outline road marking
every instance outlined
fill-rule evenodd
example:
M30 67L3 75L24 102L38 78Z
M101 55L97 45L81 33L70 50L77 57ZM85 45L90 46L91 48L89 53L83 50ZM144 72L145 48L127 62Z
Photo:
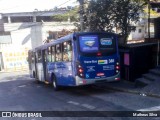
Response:
M8 82L13 80L0 80L0 82Z
M66 102L74 105L80 105L80 103L73 101L70 101Z
M17 86L20 87L25 87L27 85L20 85L22 86Z
M92 110L96 108L97 107L87 104L81 104L77 102L73 101L69 101L66 103L72 104L78 106L78 105L86 108Z
M83 107L87 108L92 110L96 108L95 107L91 105L87 104L82 104Z
M160 106L156 106L154 107L147 108L136 110L139 111L159 111L160 110Z

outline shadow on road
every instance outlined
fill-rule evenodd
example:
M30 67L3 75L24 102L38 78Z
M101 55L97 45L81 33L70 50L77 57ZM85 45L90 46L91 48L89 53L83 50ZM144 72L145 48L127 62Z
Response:
M52 85L47 85L43 83L38 83L33 79L29 77L29 74L23 74L21 75L17 73L13 74L7 73L6 74L0 77L0 86L8 86L8 83L11 88L12 84L14 88L15 87L18 85L22 85L24 84L29 85L36 88L38 85L39 89L41 87L43 90L52 92L52 91L54 92ZM63 88L59 91L55 91L58 93L59 92L63 92L67 94L78 96L86 96L96 94L100 94L109 93L107 94L114 92L116 91L114 91L101 89L101 88L95 85L87 85L87 86L71 87L61 87ZM44 88L46 89L43 89Z

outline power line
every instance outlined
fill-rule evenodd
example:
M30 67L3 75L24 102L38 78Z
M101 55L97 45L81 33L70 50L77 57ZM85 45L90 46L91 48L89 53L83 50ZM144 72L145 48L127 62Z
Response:
M22 29L31 28L29 27L39 26L37 24L33 24L33 25L26 26L23 28ZM16 27L16 24L15 26L9 25L11 26L6 25L8 26L2 25L0 25L2 27L6 26L4 27L9 29L10 27L10 29L14 27ZM71 1L72 0L69 0L57 6L58 7L59 7ZM45 14L46 11L44 11L38 15L35 16L39 16ZM20 29L14 29L16 30L12 30L9 32L20 30ZM50 25L50 26L54 26L52 25ZM0 1L1 1L2 0L0 0ZM11 9L11 8L10 7L10 9ZM2 10L3 10L3 9L2 8ZM49 26L49 25L48 25L48 26Z
M63 3L56 7L59 7L69 2L70 1L72 0L69 0Z
M20 6L16 6L14 7L7 8L1 9L0 10L0 11L13 9L15 8L22 7Z
M16 4L15 6L8 8L0 9L0 11L5 10L16 9L14 8L24 7L22 6L27 4L25 3L21 3L23 4ZM0 2L2 1L4 0L0 0ZM4 4L4 6L5 6L5 5Z
M24 3L20 5L17 5L13 7L8 8L0 9L0 11L13 9L20 7L24 7L21 5L27 5ZM57 6L58 7L59 7L71 1L72 0L69 0ZM3 0L0 0L1 1ZM44 10L44 12L45 12L45 11Z
M71 1L72 0L69 0L63 3L58 6L57 7L57 8ZM46 11L44 11L44 12L38 15L39 16L45 14Z

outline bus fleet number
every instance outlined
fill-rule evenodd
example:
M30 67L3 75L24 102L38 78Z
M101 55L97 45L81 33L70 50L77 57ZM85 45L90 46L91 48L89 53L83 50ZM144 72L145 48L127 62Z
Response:
M109 63L114 63L114 59L109 59Z

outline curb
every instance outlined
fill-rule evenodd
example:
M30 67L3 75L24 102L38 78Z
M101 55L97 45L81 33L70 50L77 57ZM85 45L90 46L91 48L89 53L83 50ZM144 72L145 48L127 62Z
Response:
M130 93L138 95L147 96L153 97L160 98L160 95L149 93L142 92L140 91L132 90L121 88L114 87L108 86L103 86L106 87L102 89L104 89L108 88L109 89L117 91Z

